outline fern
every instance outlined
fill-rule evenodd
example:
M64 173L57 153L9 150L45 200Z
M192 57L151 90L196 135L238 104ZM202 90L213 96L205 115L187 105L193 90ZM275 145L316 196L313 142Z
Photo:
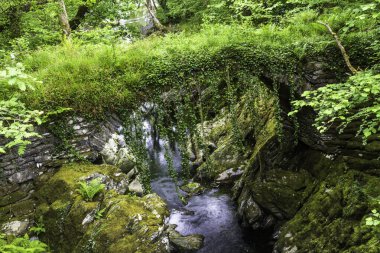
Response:
M92 201L96 194L104 190L105 188L105 184L102 184L99 178L91 180L88 184L88 182L81 182L79 183L80 187L77 190L86 201Z
M36 234L37 236L41 234L41 233L45 233L46 231L44 225L42 216L40 217L38 222L36 222L36 225L30 228L29 231Z
M98 210L95 214L95 219L98 220L102 218L106 210L106 208L102 208L104 209Z
M6 240L4 235L0 235L0 252L5 253L42 253L49 252L48 247L46 244L38 240L34 240L32 241L30 240L28 235L26 234L24 235L26 236L17 238L10 242Z

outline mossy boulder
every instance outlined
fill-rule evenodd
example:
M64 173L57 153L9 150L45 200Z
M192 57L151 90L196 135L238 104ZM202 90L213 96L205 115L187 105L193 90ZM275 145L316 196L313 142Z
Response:
M79 187L79 182L86 181L90 181L95 178L99 178L106 186L106 190L114 189L115 190L122 194L126 192L129 181L125 174L123 173L116 167L108 165L92 165L84 163L82 164L72 164L63 166L48 182L42 183L42 187L37 191L36 197L51 204L58 199L63 200L70 200L78 196L78 192L75 190Z
M168 212L165 204L157 195L153 194L140 197L129 194L125 195L127 190L126 175L115 167L106 165L71 164L63 167L37 191L36 195L40 203L36 212L37 217L42 216L46 231L40 238L49 244L55 252L157 252L166 252L168 244L167 238L164 232L165 222ZM98 177L106 186L105 191L96 195L93 201L88 202L77 192L79 182L93 179Z
M380 196L380 178L352 170L344 174L338 173L331 173L319 186L314 193L291 220L286 223L281 229L280 235L276 247L277 252L286 252L295 248L297 252L379 252L378 240L380 239L378 234L374 228L365 225L365 219L373 208L379 209L379 203L374 200Z
M190 196L199 194L204 191L204 187L202 187L202 185L196 182L190 182L180 187L181 189L182 190L190 195Z
M165 227L164 222L166 216L168 215L166 206L156 194L147 195L141 198L136 196L120 195L111 192L106 195L102 204L101 208L106 208L106 213L100 218L95 220L89 226L81 239L72 252L139 252L143 253L156 252L166 252L168 240L164 232Z
M257 177L250 182L247 177L244 182L244 186L238 197L238 215L242 218L244 226L249 227L255 230L262 229L268 229L274 226L276 221L282 221L293 217L302 205L305 200L310 194L313 188L313 180L309 173L302 170L297 172L278 169L274 169L264 173L261 177Z
M305 171L294 172L278 169L265 172L265 179L263 180L258 179L250 183L250 190L252 198L263 208L267 210L276 217L280 219L289 218L293 217L309 194L313 184L311 176Z
M169 238L170 242L171 252L186 253L194 253L196 252L203 246L204 236L197 234L189 235L185 236L181 235L178 231L175 230L176 226L177 225L170 225L168 229Z

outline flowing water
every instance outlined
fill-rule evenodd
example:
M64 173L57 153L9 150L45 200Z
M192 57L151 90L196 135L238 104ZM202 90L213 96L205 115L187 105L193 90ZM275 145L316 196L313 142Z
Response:
M199 250L198 253L234 253L253 252L257 253L257 251L253 251L253 247L244 240L244 233L239 225L234 204L229 195L222 193L217 189L209 189L200 195L191 197L186 206L181 202L176 191L175 185L169 175L166 161L164 156L165 152L164 146L166 141L160 139L157 145L153 145L153 140L150 134L147 135L147 147L151 159L152 187L153 191L155 192L165 200L171 212L169 223L177 225L176 230L183 235L200 234L205 237L204 243L204 247ZM175 168L179 173L181 159L179 151L175 150L173 153L173 163ZM149 133L151 129L149 122L144 123L147 133Z

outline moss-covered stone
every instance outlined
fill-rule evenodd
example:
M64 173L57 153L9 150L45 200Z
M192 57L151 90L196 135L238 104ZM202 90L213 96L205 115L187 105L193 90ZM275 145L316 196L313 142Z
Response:
M17 191L16 191L6 195L5 196L0 198L0 207L3 207L14 203L21 200L29 195L26 192L19 190Z
M175 230L176 226L177 225L170 225L168 231L169 232L170 246L173 249L169 252L175 251L173 252L184 253L192 253L196 252L203 246L204 236L197 234L184 236Z
M369 143L365 146L365 150L371 152L380 152L380 141L373 141Z
M40 202L35 215L42 216L46 231L41 237L42 240L48 242L55 252L113 252L166 252L167 242L164 232L164 220L169 215L165 204L156 194L141 197L120 194L118 186L124 187L122 183L125 178L118 169L112 166L100 166L81 164L65 166L43 185L37 193ZM108 189L92 202L86 202L76 191L79 182L94 175L100 178L105 178Z
M95 221L90 225L79 244L75 248L74 252L102 252L165 252L167 242L163 239L162 235L164 231L164 220L168 213L165 205L157 195L153 194L140 198L135 196L121 195L117 195L110 193L105 196L103 204L107 209L107 213L100 219Z
M312 189L313 183L309 174L305 171L295 172L276 169L277 170L272 170L265 173L265 180L257 180L251 183L250 191L253 198L259 205L280 219L293 217L305 199L310 193L310 189ZM308 191L304 189L309 188Z
M274 139L278 139L277 126L278 121L275 115L275 95L261 82L256 79L256 90L250 91L241 97L241 101L236 106L236 117L232 117L232 115L223 111L214 120L204 123L204 131L206 140L216 144L216 148L208 158L198 169L198 173L200 177L214 179L221 173L229 169L233 169L244 168L249 161L254 159L263 147ZM256 95L249 94L256 91Z
M0 224L13 219L20 219L18 220L28 219L32 216L35 210L35 203L34 201L30 199L26 199L26 200L19 201L13 204L8 205L0 208Z
M199 183L195 182L191 182L189 183L184 185L180 187L181 189L190 195L195 195L200 193L205 190L204 189Z
M299 252L379 252L378 242L379 238L376 232L373 228L364 225L364 219L369 213L371 209L376 207L376 202L372 200L380 195L380 179L357 171L348 171L346 174L332 173L319 186L317 190L303 206L293 219L288 222L282 227L277 247L279 252L283 252L284 249L297 248Z

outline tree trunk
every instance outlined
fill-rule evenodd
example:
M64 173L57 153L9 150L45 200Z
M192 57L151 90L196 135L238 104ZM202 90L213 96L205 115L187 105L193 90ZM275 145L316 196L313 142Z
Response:
M59 3L61 8L61 12L59 15L59 20L62 31L63 41L72 39L71 38L71 30L68 17L64 0L60 0Z
M164 27L156 16L156 5L154 0L146 0L146 7L148 11L150 16L151 16L153 23L156 28L161 31L165 31L166 30L165 25Z

